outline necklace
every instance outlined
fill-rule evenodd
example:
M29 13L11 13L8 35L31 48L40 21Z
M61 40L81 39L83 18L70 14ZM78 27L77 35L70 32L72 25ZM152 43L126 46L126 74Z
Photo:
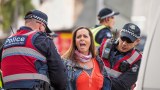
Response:
M89 69L93 68L92 63L94 62L90 61L92 62L82 63L81 62L81 67L84 69Z

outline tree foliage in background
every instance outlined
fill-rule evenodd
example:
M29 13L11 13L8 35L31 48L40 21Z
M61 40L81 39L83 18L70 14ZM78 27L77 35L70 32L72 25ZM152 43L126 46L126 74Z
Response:
M12 24L17 25L17 21L20 16L24 16L24 14L28 11L35 8L33 6L31 3L31 0L1 0L0 5L1 3L0 8L0 16L2 17L2 21L1 24L2 22L2 27L5 32L8 32L10 28L10 26L14 25Z

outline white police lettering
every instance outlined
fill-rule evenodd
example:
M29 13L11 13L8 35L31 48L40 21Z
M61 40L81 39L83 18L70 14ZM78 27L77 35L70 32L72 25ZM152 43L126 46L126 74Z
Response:
M137 38L140 38L140 36L138 36L135 34L134 34L133 30L131 33L131 30L127 30L123 29L120 31L127 33L128 33L133 36Z
M21 46L25 45L26 39L28 37L24 36L14 36L9 38L5 41L4 48L5 48L13 46Z
M15 37L7 39L6 43L12 43L22 41L22 42L26 39L23 37Z

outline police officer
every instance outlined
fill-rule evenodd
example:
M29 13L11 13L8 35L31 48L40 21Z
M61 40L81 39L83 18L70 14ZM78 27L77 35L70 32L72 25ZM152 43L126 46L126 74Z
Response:
M60 56L58 53L54 43L53 43L52 39L48 37L46 33L51 33L51 32L47 25L48 16L44 13L38 10L33 10L28 12L25 16L25 26L20 27L20 29L14 34L7 38L3 46L2 59L1 63L1 67L3 74L3 76L4 88L8 90L52 90L51 86L56 90L65 90L66 82L65 68L62 61Z
M2 76L2 71L0 69L0 90L3 89L3 85Z
M128 23L124 25L123 29L121 29L120 35L117 41L115 42L109 39L108 39L104 42L101 43L105 43L100 46L100 55L102 58L105 64L107 72L111 78L112 84L112 90L128 90L133 89L132 86L135 86L135 82L136 82L140 65L142 55L141 54L138 50L135 49L135 47L140 41L140 30L138 26L132 23Z
M100 11L98 15L98 19L100 24L95 26L95 27L90 30L92 31L94 38L96 47L99 47L103 40L105 37L105 39L113 37L112 36L111 28L112 29L114 24L115 23L114 18L115 15L119 15L119 12L115 12L112 10L108 8L104 8L101 10Z

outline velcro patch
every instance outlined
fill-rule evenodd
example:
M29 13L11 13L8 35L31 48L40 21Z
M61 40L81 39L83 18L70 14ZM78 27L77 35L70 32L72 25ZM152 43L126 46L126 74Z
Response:
M14 37L7 38L4 44L4 48L6 48L14 46L24 46L26 42L27 38L27 36L12 36Z

